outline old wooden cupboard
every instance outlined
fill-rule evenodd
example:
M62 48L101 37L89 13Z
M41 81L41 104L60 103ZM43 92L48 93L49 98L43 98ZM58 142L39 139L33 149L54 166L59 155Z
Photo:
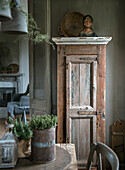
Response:
M76 152L78 161L81 163L86 162L90 148L91 143L100 141L105 143L105 79L106 57L106 45L111 39L111 37L90 37L84 38L79 37L75 38L71 37L70 38L64 37L53 37L53 41L57 44L57 113L58 117L57 136L57 142L60 143L70 142L75 144Z

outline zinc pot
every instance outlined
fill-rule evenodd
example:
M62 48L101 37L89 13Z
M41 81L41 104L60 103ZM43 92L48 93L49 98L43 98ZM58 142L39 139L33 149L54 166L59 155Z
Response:
M40 163L47 163L55 160L56 159L56 155L55 138L55 126L49 129L39 130L33 130L33 136L31 142L31 158L33 162Z

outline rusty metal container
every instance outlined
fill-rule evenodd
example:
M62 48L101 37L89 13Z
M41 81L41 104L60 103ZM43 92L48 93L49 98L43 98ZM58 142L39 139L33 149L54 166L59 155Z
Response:
M55 160L56 158L56 154L55 137L55 127L53 127L49 129L39 130L33 130L33 137L31 143L31 158L33 162L40 163L47 163Z

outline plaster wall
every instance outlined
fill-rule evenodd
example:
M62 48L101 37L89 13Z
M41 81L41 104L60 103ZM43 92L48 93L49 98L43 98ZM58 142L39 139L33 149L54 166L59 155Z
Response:
M19 92L25 92L27 87L27 85L29 82L29 54L28 45L28 41L26 37L24 38L20 36L13 34L8 34L0 32L0 42L2 42L9 48L10 52L8 56L2 57L0 56L1 65L4 66L8 66L10 64L15 63L19 65L19 71L20 73L24 73L24 75L25 76L21 77L19 85ZM28 11L28 7L27 0L21 0L22 8L24 11ZM6 86L12 86L13 83L6 83ZM2 82L0 82L1 87L2 86ZM14 81L14 86L16 86L15 83Z
M20 84L21 84L20 88L20 92L25 92L28 84L29 84L29 52L28 48L29 50L29 45L27 36L25 37L20 37L19 42L19 58L20 72L23 73L24 73L23 79L22 80ZM27 12L28 10L28 4L27 0L21 0L22 8L23 10Z
M113 38L111 42L107 46L106 69L106 143L110 145L110 136L109 127L116 119L120 119L125 120L125 112L124 108L125 102L125 58L125 33L124 35L125 25L124 19L125 13L125 1L123 0L117 1L119 0L77 0L79 1L73 0L51 0L51 6L52 36L59 36L57 29L60 24L61 20L66 13L74 11L79 12L85 15L88 14L92 15L94 20L93 26L93 30L100 36L112 36ZM52 50L52 95L53 113L57 114L56 113L56 99L57 101L56 93L57 87L56 83L57 77L56 69L57 64L56 51Z

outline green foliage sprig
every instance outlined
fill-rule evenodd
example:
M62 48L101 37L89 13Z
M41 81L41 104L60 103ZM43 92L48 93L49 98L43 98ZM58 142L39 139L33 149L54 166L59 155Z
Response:
M31 129L30 125L26 124L26 126L22 121L20 117L18 121L16 118L14 122L11 118L10 116L9 118L9 123L13 124L14 126L12 130L16 137L21 140L26 140L30 139L33 135L33 133Z
M54 45L50 39L50 36L46 34L42 34L41 31L32 15L29 13L27 13L19 7L19 8L26 18L28 29L28 36L29 40L33 41L35 44L39 43L44 41L53 46L54 49Z
M49 44L53 46L54 50L55 49L54 45L51 39L50 40L50 36L46 34L42 34L40 28L38 27L36 22L32 15L28 13L21 9L23 8L19 7L16 7L16 2L15 2L11 0L8 1L8 2L4 2L4 0L0 0L0 3L1 1L3 5L2 4L0 8L2 8L2 5L4 9L4 5L8 5L6 4L9 3L10 7L10 9L13 9L14 7L19 8L19 10L23 13L25 17L27 22L28 32L28 39L32 41L36 44L36 43L40 43L44 41ZM23 35L21 36L19 37L21 37L25 36Z
M46 114L45 115L39 116L33 116L31 120L31 128L39 130L47 129L51 129L50 128L56 125L57 121L57 116Z

